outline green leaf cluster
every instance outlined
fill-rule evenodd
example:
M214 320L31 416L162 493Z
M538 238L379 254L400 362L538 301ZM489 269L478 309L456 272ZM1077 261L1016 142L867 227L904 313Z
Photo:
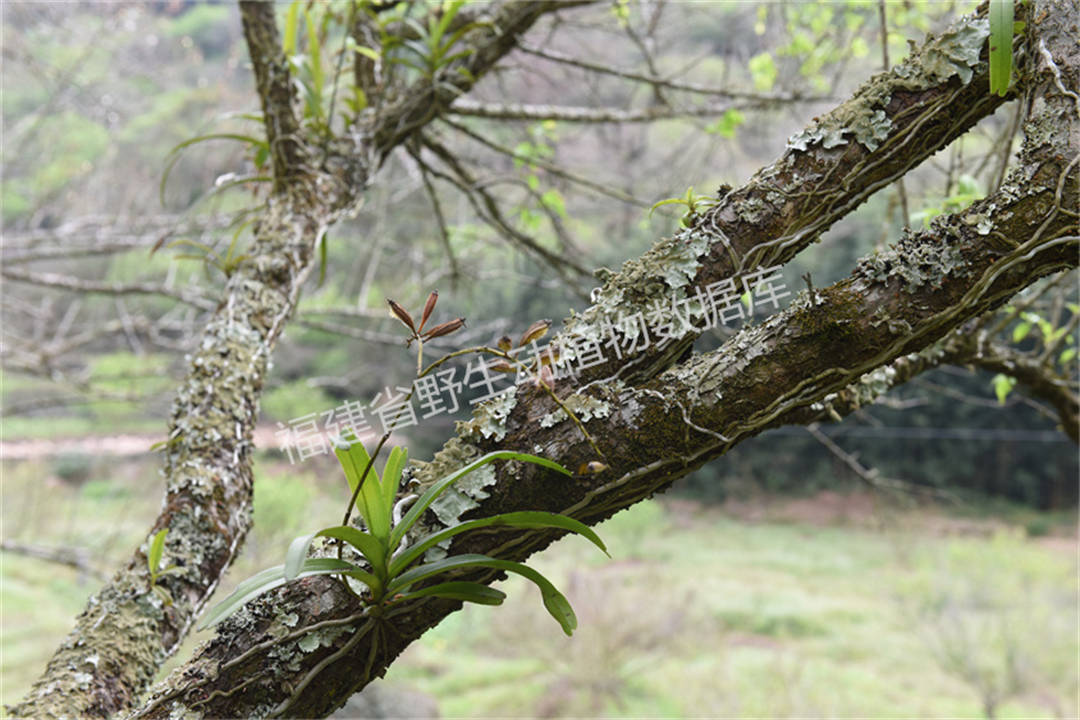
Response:
M434 82L438 82L438 75L453 62L467 57L475 52L475 48L454 49L465 35L476 28L491 25L485 22L472 22L453 28L455 18L465 5L465 0L448 0L442 3L441 13L429 13L426 26L408 16L401 19L416 33L416 39L407 39L391 36L384 39L383 50L402 48L408 55L397 54L392 57L391 61L413 69ZM457 70L470 80L474 79L465 67Z
M566 597L543 575L525 564L478 554L464 554L426 562L422 560L428 549L474 529L497 527L564 530L582 535L606 553L604 544L592 529L565 515L538 511L513 512L464 522L409 541L408 533L438 497L464 476L496 460L516 460L529 462L569 475L567 469L542 457L510 451L494 451L437 481L418 497L400 520L395 520L395 500L408 453L398 446L391 451L380 478L364 445L353 437L335 449L365 529L344 525L329 527L294 539L287 552L285 564L264 571L242 583L235 592L208 613L204 627L221 621L251 599L290 580L313 575L341 575L365 585L365 598L378 615L386 607L412 598L435 597L492 605L502 604L505 594L484 584L445 577L458 571L479 568L516 573L532 581L540 590L545 607L569 636L578 622ZM318 537L334 539L353 547L365 559L363 565L340 559L307 557L311 543Z

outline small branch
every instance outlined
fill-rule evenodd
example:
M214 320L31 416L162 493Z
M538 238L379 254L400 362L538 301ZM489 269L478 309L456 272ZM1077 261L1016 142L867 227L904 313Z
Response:
M153 283L116 283L89 281L79 278L51 273L34 273L10 269L5 267L0 273L4 277L10 280L42 286L88 293L97 293L111 295L155 295L167 297L205 311L212 311L215 305L211 300L194 292L187 292L180 290L172 290Z
M860 464L856 456L847 452L819 429L818 425L814 423L805 427L806 431L815 439L839 459L864 482L873 488L893 492L918 493L956 501L956 497L942 489L919 486L913 483L906 481L881 477L876 469L868 468Z
M438 196L430 180L427 168L423 165L419 165L420 172L425 191L431 202L439 230L439 234L450 266L450 282L456 286L461 274L459 266L451 244L450 235Z
M882 71L888 72L891 67L888 46L887 5L885 0L879 0L878 5L880 21L880 39L882 46ZM903 177L899 177L895 184L901 208L903 225L909 228L911 223L908 198L905 187Z
M539 158L522 155L507 147L499 144L475 132L464 125L447 118L442 118L443 122L465 135L482 144L490 149L519 161L531 164L544 169L552 174L583 186L601 194L631 205L647 209L653 204L623 192L615 188L606 186L574 173Z
M74 547L49 547L23 543L13 540L5 539L0 542L0 551L33 558L71 567L98 580L105 580L105 574L91 564L88 551L84 548Z
M711 104L694 107L679 107L659 105L629 110L533 104L500 104L479 102L460 97L447 111L452 115L479 117L497 120L533 121L548 120L579 123L622 123L651 122L656 120L669 119L719 116L732 109L743 109L766 106L773 101L737 104Z
M771 103L804 102L813 102L833 100L826 96L803 96L799 94L769 94L740 91L675 80L654 75L647 75L627 69L595 63L526 43L522 43L518 46L522 51L545 59L585 70L670 89L730 99L759 101Z

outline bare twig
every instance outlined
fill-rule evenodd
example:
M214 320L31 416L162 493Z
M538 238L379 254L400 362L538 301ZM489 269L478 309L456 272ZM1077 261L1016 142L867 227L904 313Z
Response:
M85 548L75 547L50 547L25 543L9 539L0 540L0 551L33 558L71 567L98 580L102 580L106 577L103 572L92 564L89 558L89 553Z

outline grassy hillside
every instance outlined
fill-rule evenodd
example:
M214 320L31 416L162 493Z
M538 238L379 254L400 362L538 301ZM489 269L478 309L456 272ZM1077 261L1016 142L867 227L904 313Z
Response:
M510 597L503 608L466 608L411 647L382 683L388 690L431 695L443 716L864 717L981 717L986 697L998 697L998 717L1073 717L1077 714L1076 546L1051 516L1036 517L1052 534L1029 538L1022 527L1034 525L1032 512L975 520L958 508L947 512L925 508L898 509L877 496L825 493L813 498L733 502L718 508L677 500L654 501L619 514L599 528L614 557L609 561L580 539L564 539L538 559L539 567L566 590L581 620L575 637L565 639L525 583L505 582ZM61 480L57 461L5 465L4 535L27 542L88 547L94 563L106 570L134 545L159 495L153 463L134 461L92 469L91 479ZM2 566L3 702L15 701L38 672L95 584L72 569L5 553ZM302 471L267 463L258 468L255 527L241 564L230 573L229 584L282 559L288 540L322 518L337 515L338 475L330 464L310 462ZM188 643L185 654L209 635L201 632Z

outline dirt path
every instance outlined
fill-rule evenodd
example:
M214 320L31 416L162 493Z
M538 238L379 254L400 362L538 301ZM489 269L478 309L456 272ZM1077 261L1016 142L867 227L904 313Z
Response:
M73 438L46 438L0 441L0 460L25 460L49 457L65 454L107 455L116 456L134 456L152 453L151 446L163 440L165 436L158 434L120 434L103 436L85 436ZM278 440L275 436L276 428L271 425L256 427L254 440L257 448L264 449L275 449L279 447Z

